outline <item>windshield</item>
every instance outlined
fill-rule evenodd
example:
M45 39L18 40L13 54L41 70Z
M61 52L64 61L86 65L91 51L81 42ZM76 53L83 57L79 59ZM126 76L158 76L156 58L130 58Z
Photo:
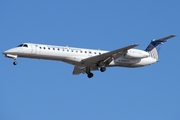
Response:
M24 44L23 47L28 47L28 45L26 44Z
M16 47L28 47L28 45L26 44L21 44Z
M24 45L22 44L21 44L16 47L22 47Z

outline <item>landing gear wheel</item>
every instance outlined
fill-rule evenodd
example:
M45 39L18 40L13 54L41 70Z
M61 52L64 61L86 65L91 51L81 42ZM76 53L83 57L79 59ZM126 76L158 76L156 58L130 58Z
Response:
M13 65L17 65L18 63L19 62L15 61L14 60Z
M87 78L92 78L93 77L93 73L89 73L87 76L89 77Z
M101 67L100 70L102 72L106 71L106 67Z

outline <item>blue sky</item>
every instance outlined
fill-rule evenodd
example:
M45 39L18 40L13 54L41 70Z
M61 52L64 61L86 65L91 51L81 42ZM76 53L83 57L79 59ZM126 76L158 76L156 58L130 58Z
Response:
M153 120L171 120L180 120L180 88L179 61L180 57L178 51L180 42L177 36L163 45L160 56L160 62L150 66L135 69L123 68L108 68L105 73L98 72L94 72L94 78L88 79L86 75L72 76L73 66L61 62L19 58L17 67L12 65L13 60L6 58L2 55L0 64L1 68L0 85L0 120L37 120L41 119L46 120L52 119L57 120L97 120L101 119L106 120ZM123 1L113 0L90 0L92 1L78 0L74 1L70 0L63 1L57 0L52 1L44 0L35 1L35 0L28 1L12 0L0 0L0 41L1 45L0 50L1 52L25 42L39 43L57 45L66 45L76 47L80 47L98 49L112 50L136 43L141 44L136 48L145 49L152 38L160 38L171 34L175 34L179 35L180 27L179 0L169 0L159 1L155 0L143 1L133 1L127 0Z

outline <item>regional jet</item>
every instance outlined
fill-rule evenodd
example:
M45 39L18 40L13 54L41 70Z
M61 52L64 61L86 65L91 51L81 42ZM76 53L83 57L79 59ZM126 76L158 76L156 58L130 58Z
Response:
M17 65L17 59L18 57L29 58L39 59L52 60L61 61L70 64L74 66L73 75L83 74L87 74L88 78L92 78L94 76L93 75L92 71L99 70L102 72L105 72L107 67L127 67L132 68L146 66L158 62L159 54L158 56L159 51L158 48L165 42L169 39L176 36L175 34L155 40L156 39L153 39L145 50L134 49L134 47L138 46L138 44L134 44L121 48L111 51L97 50L91 49L79 48L64 46L47 45L43 44L29 43L25 43L18 45L18 46L5 51L3 53L6 57L14 59L13 65Z

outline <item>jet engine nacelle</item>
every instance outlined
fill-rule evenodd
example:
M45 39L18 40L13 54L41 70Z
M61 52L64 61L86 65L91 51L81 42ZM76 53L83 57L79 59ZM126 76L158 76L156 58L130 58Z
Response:
M145 58L149 56L149 53L145 51L134 50L132 51L128 51L124 56L127 58L135 58L136 59Z

